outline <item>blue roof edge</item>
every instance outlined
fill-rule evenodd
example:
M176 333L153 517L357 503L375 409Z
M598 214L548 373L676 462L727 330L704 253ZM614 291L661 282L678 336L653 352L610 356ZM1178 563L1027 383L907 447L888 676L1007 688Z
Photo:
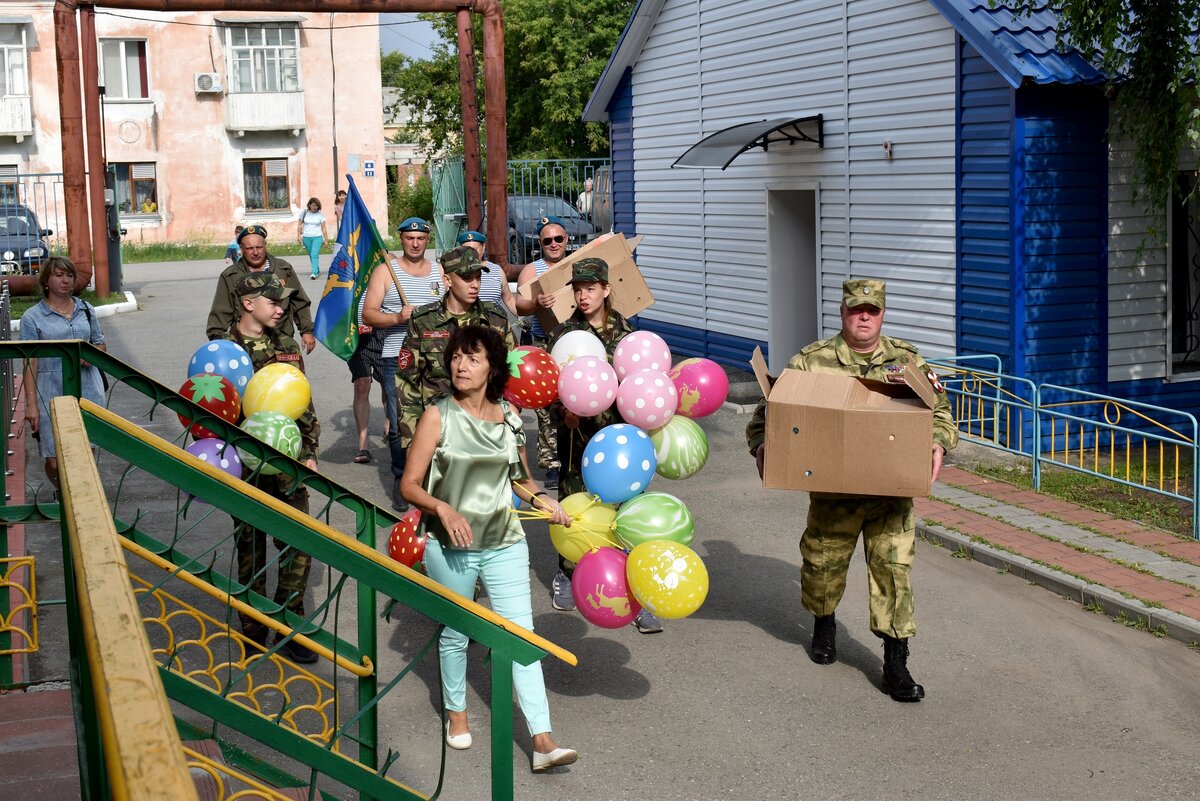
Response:
M995 38L986 34L971 22L955 0L927 0L951 25L1004 79L1014 89L1021 86L1026 76L1006 55L995 46Z

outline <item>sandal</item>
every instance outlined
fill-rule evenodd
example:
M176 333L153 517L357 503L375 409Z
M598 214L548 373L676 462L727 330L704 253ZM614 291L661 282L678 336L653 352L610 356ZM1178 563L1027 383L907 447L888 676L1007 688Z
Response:
M366 464L371 462L372 458L370 452L366 449L362 449L353 457L352 462L360 464Z

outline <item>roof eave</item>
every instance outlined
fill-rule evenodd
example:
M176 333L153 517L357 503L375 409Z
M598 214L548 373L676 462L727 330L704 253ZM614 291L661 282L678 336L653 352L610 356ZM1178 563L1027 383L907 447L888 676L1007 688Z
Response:
M583 111L582 120L588 122L603 122L608 120L608 106L626 69L636 61L666 0L638 0L604 69Z

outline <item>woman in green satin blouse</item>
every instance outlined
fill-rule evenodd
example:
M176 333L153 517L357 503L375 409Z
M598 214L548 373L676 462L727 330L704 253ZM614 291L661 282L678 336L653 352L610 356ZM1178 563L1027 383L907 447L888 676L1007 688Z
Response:
M562 507L533 481L527 464L522 420L502 397L508 378L507 351L502 335L487 326L469 325L454 329L443 354L454 391L427 408L418 422L401 482L402 497L423 512L421 527L429 535L424 563L429 577L469 598L477 579L482 581L495 612L533 630L528 547L512 504L513 491L551 515L551 522L571 525ZM544 681L540 661L528 666L513 665L513 676L518 699L532 738L532 769L536 772L577 761L577 751L559 747L552 737ZM466 709L466 658L468 637L447 627L439 640L444 705L447 710L446 743L452 748L464 750L472 745Z

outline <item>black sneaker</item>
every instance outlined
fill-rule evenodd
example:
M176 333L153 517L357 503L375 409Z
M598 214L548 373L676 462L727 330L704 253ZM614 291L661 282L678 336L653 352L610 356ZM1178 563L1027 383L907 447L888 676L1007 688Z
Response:
M547 470L543 483L546 490L558 489L559 485L559 468L551 468Z
M277 653L279 653L292 661L299 664L311 664L317 662L318 658L317 654L300 643L293 639L286 642L281 645Z

